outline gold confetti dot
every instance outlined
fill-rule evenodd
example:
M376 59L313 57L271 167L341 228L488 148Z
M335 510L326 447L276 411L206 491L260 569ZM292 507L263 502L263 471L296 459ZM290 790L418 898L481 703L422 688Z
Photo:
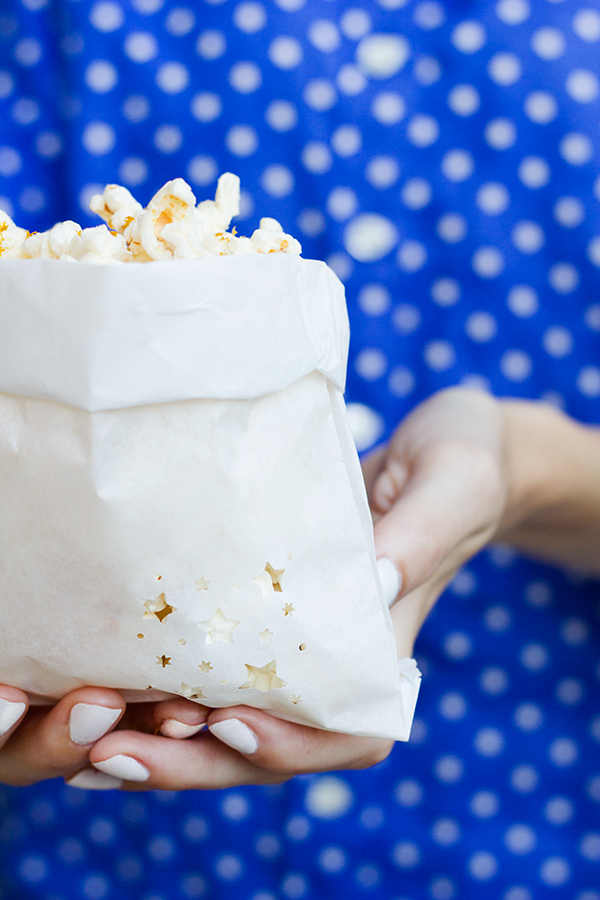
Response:
M185 638L184 640L183 638L179 640L178 643L181 646L185 646L186 644Z
M141 633L138 633L137 636L138 639L143 639L144 637L145 636Z
M163 577L159 574L158 573L155 577L157 581L160 581L162 578Z
M299 646L299 650L302 651L303 651L306 649L306 645L305 643L301 643Z
M228 681L227 680L223 680L220 682L224 685L227 685L228 683Z

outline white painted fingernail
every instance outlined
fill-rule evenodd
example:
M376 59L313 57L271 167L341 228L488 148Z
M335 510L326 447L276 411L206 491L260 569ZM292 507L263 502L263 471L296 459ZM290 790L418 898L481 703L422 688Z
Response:
M23 714L26 708L26 703L20 702L9 701L0 698L0 737L10 730Z
M175 719L171 718L163 721L160 728L160 733L164 736L175 739L185 739L197 733L204 727L205 723L197 725L188 725Z
M243 722L232 717L209 726L210 732L220 740L239 752L245 754L253 754L258 748L258 739L252 730Z
M69 722L70 736L72 741L77 744L84 745L95 742L106 733L121 715L121 709L110 708L102 706L79 703L72 707Z
M147 780L150 775L150 770L138 761L131 757L120 754L105 760L92 764L99 770L118 779L122 779L128 781L142 782Z
M122 785L122 780L92 768L86 768L81 771L66 781L66 784L71 787L87 790L104 790L119 789Z
M383 590L383 594L385 601L389 607L393 604L402 586L402 578L400 573L390 559L384 557L377 560L377 565Z

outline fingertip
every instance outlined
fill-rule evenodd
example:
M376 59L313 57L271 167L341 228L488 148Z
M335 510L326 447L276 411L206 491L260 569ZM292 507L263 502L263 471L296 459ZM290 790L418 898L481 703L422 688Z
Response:
M259 744L258 738L255 732L244 722L238 718L232 717L209 724L209 730L211 734L223 743L240 753L244 755L252 755L258 750Z
M402 588L402 575L392 560L387 557L382 557L377 560L377 566L382 587L383 596L388 608L394 603Z
M9 686L0 686L0 738L4 737L12 731L22 719L28 710L29 703L27 695L18 689L13 688Z

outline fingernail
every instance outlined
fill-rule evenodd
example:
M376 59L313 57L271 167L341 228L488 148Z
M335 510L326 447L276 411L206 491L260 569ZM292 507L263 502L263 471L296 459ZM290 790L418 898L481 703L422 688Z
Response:
M246 754L252 754L258 749L258 739L252 730L243 722L235 718L231 718L214 724L209 727L210 732L220 740L239 752Z
M160 733L164 736L175 739L185 739L197 733L204 727L205 723L201 723L198 725L189 725L172 718L170 718L163 721L160 727Z
M10 701L0 698L0 737L10 730L23 714L26 708L26 703Z
M147 780L150 775L150 770L133 758L125 755L120 754L110 758L93 764L95 768L117 779L128 781L142 782Z
M122 780L105 773L92 768L86 768L64 782L70 787L88 790L104 790L119 789L122 785Z
M69 722L70 736L72 741L77 744L84 745L94 742L104 735L121 715L121 709L111 708L83 703L79 703L72 707Z
M402 578L400 573L389 558L384 557L377 560L377 565L382 586L384 599L388 606L393 604L402 586Z

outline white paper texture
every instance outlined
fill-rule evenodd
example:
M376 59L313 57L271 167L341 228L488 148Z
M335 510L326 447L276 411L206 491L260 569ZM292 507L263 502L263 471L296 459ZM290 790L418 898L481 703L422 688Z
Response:
M415 707L398 672L391 620L382 598L373 549L372 530L360 468L345 417L342 395L347 342L347 322L341 286L325 266L293 257L247 257L108 268L35 260L0 268L0 596L0 680L27 690L36 699L55 698L84 683L112 686L139 700L177 692L213 707L246 703L290 720L342 732L407 739Z

